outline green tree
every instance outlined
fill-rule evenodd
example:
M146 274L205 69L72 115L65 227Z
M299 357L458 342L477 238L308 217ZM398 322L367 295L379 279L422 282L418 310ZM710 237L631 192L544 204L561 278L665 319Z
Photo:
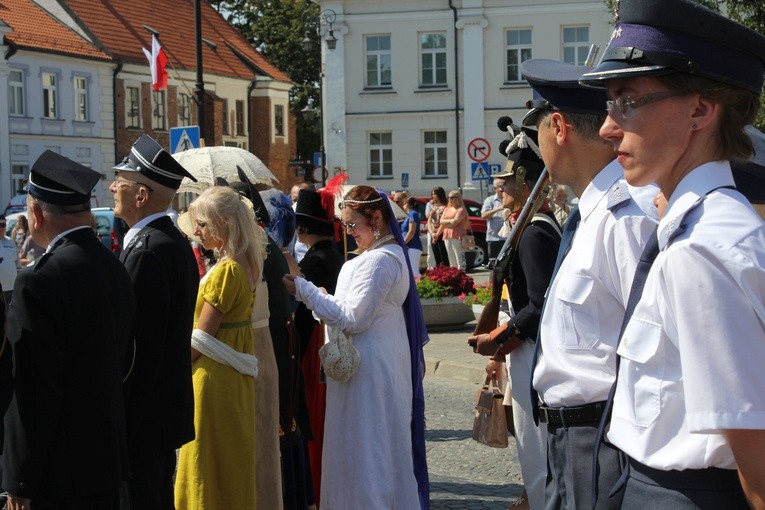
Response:
M297 152L300 157L308 158L312 152L318 151L320 139L318 118L306 120L300 113L303 108L310 104L317 110L320 106L320 80L321 66L320 43L316 30L319 14L319 6L307 0L209 0L212 5L259 51L275 66L290 77L295 84L290 92L290 109L297 117ZM303 49L303 41L306 36L312 41L311 49L307 51Z
M723 13L731 19L748 27L761 34L765 34L765 2L762 0L694 0L698 3L717 12ZM765 85L761 95L761 105L759 113L753 125L764 132L765 130ZM618 0L604 0L610 12L614 13L614 21L616 18L615 8L618 4Z

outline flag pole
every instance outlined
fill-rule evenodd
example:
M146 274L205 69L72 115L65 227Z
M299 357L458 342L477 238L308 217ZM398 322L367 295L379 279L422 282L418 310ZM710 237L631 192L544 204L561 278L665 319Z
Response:
M195 0L195 24L196 46L196 66L197 68L196 85L198 112L198 124L200 129L201 137L205 139L205 95L203 77L202 42L201 19L201 0Z

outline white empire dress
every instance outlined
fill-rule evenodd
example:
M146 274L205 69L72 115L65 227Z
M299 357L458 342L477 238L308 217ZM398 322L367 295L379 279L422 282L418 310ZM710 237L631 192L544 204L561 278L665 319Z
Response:
M418 490L413 468L411 432L412 403L411 364L408 339L402 307L409 289L408 270L402 249L396 244L382 246L366 252L345 263L340 271L334 296L325 294L303 278L296 279L296 297L331 327L344 331L361 355L357 372L345 383L327 378L327 393L321 491L321 510L369 510L374 509L419 510Z

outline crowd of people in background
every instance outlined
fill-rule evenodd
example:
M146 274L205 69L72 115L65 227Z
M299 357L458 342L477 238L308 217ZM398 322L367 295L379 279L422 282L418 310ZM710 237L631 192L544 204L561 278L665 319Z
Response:
M425 447L423 346L428 340L415 283L423 247L428 251L427 266L466 268L463 241L471 230L461 191L433 187L425 212L428 247L421 246L416 199L403 192L389 196L370 186L345 187L342 174L318 190L303 182L288 194L242 182L209 186L175 222L167 213L183 179L196 179L151 137L143 134L113 172L114 213L130 226L118 258L100 242L92 226L89 197L102 174L48 150L31 166L26 213L7 236L7 220L0 216L0 282L7 307L0 307L0 415L1 479L9 510L63 509L422 510L430 507ZM491 357L485 369L492 374L509 368L517 446L525 492L510 508L625 509L765 508L764 292L765 225L735 183L736 164L752 157L753 146L744 129L757 115L765 70L765 37L687 0L621 0L618 24L602 62L594 68L534 58L519 66L535 95L483 208L490 260L495 259L517 221L524 225L513 258L500 276L510 291L509 314L496 328L468 337L475 353ZM548 195L530 196L547 170L553 183ZM722 297L715 306L699 306L698 295ZM537 207L523 219L520 206L531 199Z

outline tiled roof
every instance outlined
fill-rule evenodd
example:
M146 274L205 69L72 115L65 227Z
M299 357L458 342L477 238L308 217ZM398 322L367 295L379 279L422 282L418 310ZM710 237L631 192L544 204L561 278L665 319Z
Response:
M151 35L142 25L147 25L161 33L159 39L168 57L170 66L169 73L173 77L173 69L196 70L194 0L61 0L100 42L115 59L140 64L147 63L141 48L151 49ZM256 74L231 50L230 44L259 70L257 74L268 76L278 81L291 81L288 77L271 64L258 52L206 1L201 1L202 37L218 46L214 49L203 43L202 50L204 72L247 79L252 79Z
M29 50L107 60L111 58L84 38L51 16L31 0L0 0L0 19L13 29L6 37L16 48Z

